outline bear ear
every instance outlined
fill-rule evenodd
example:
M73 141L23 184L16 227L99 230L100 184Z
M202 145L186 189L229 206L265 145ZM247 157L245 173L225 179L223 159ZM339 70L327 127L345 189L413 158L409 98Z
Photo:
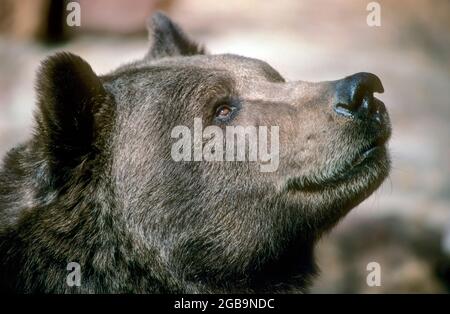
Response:
M181 29L178 25L173 22L164 14L160 12L156 12L149 20L147 24L150 40L152 41L152 45L147 55L147 59L175 56L183 56L200 54L204 54L206 53L203 47L191 40Z
M43 61L38 73L37 88L38 95L37 130L38 144L43 150L53 169L57 171L77 166L86 155L93 152L95 133L95 115L106 101L107 94L100 79L93 71L88 63L78 56L68 53L59 53Z

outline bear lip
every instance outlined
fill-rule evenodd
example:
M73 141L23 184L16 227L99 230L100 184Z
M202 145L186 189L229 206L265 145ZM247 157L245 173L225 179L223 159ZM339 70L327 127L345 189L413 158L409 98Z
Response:
M349 170L359 165L363 162L369 157L373 155L377 150L379 150L384 147L387 142L389 138L389 132L386 133L381 136L380 136L373 141L369 146L365 147L358 153L356 155L353 159Z
M384 145L379 145L375 143L374 143L369 146L369 147L364 149L356 155L352 162L349 170L359 165L365 161L363 160L365 160L373 154L374 154L376 150L381 148Z
M288 190L313 192L314 191L320 191L326 188L338 186L344 182L348 181L361 174L368 165L377 163L387 158L386 151L387 150L385 144L387 143L388 137L382 137L377 139L370 145L363 148L360 152L356 154L351 163L347 166L342 168L332 175L322 180L312 180L297 178L288 180L287 185Z

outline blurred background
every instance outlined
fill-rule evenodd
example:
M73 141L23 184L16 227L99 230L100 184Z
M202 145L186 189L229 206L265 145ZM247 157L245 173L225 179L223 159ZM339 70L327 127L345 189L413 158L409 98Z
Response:
M69 27L66 22L68 0L0 0L0 156L31 135L32 118L35 102L34 82L38 79L35 73L41 60L56 51L65 50L78 54L88 61L97 73L104 74L121 64L144 56L148 47L145 25L147 17L156 10L164 10L189 33L213 53L234 53L265 60L289 80L334 80L356 72L366 71L376 73L383 81L385 93L380 96L390 111L393 127L391 145L393 168L390 177L376 193L351 212L338 227L320 241L317 252L321 273L312 289L315 293L409 293L450 293L450 0L377 1L381 8L381 26L369 27L366 22L368 1L329 0L311 1L285 0L278 1L254 0L209 1L205 0L79 0L81 11L81 27ZM375 261L381 266L381 286L368 287L366 265Z

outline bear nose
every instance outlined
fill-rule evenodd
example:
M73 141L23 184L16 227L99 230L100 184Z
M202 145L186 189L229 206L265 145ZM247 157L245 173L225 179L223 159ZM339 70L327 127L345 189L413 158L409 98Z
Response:
M359 117L361 118L373 116L378 111L377 106L378 102L374 101L373 93L375 92L382 93L384 90L380 79L375 75L371 73L362 72L347 77L336 82L336 93L334 99L334 111L340 115L351 117Z

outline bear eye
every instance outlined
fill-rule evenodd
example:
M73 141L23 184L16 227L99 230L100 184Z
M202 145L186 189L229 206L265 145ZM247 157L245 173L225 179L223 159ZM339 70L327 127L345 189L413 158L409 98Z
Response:
M225 97L227 98L223 98L216 103L215 108L214 118L215 122L221 124L230 122L236 115L239 111L241 107L240 102L236 97Z
M218 107L216 111L216 117L220 119L225 119L229 118L232 112L232 108L230 106L226 105L222 105Z

